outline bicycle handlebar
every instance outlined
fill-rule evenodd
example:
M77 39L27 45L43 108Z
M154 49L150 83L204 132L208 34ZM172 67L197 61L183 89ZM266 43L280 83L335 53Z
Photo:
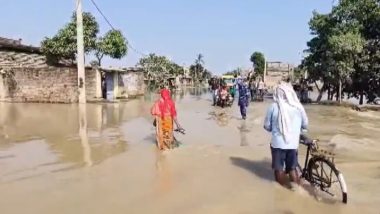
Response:
M315 140L313 140L308 137L304 134L301 134L300 137L300 143L307 146L315 144Z

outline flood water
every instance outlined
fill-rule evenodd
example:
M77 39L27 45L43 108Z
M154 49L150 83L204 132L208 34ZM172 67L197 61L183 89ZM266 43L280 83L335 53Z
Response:
M270 102L251 104L248 111L248 118L245 122L240 119L237 103L231 108L222 109L211 106L211 98L205 89L188 89L174 94L181 124L186 130L186 135L177 134L176 138L182 143L180 147L169 152L161 153L156 150L154 131L150 114L150 108L155 97L154 93L124 103L88 104L83 108L77 105L4 103L0 103L0 211L5 214L22 213L157 213L357 213L380 213L380 113L372 112L356 112L349 109L337 107L311 105L306 107L310 122L310 135L321 140L321 146L336 153L336 165L343 173L348 186L349 205L324 203L306 192L293 192L279 186L274 182L270 165L269 136L262 127L266 109Z

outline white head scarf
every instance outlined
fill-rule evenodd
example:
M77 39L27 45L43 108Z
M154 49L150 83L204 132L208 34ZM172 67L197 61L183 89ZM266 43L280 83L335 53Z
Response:
M279 110L278 122L281 134L282 134L284 139L287 144L290 142L290 138L291 134L294 130L292 130L291 119L290 111L294 109L294 108L298 109L301 113L302 115L306 115L304 108L300 102L292 86L286 83L282 82L275 88L273 96L275 102L277 103Z

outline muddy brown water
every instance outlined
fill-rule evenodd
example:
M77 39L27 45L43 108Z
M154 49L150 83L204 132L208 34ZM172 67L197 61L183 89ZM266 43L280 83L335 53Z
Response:
M262 128L266 108L270 102L250 104L247 121L241 121L236 103L232 108L221 109L210 106L211 99L204 89L188 89L175 94L180 121L186 130L186 135L177 134L176 138L181 142L181 146L173 151L162 153L157 151L154 142L154 131L149 111L155 96L151 94L125 103L105 104L87 104L84 109L74 105L0 103L0 205L1 213L152 213L380 213L380 113L372 112L359 113L345 108L311 105L306 107L310 122L310 135L321 140L320 145L336 153L337 166L344 174L349 190L349 205L329 204L319 201L308 192L292 192L277 185L273 180L270 164L269 141L270 137Z

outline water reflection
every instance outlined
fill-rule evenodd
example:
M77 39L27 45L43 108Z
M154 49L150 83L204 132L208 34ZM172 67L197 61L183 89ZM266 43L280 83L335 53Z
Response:
M244 120L241 122L241 126L238 127L240 134L240 146L248 146L247 135L247 134L249 131L247 127L246 120Z
M43 171L56 171L83 166L91 166L99 163L110 157L126 151L127 147L126 140L120 129L120 123L131 118L144 116L145 109L140 107L143 103L139 100L127 104L134 109L125 109L125 104L99 104L75 105L35 104L22 104L0 103L0 113L0 157L8 157L1 159L1 164L9 169L0 171L0 176L6 173L13 173L12 170L18 170L19 176L12 176L12 178L28 176L35 173L28 169L37 168Z
M157 184L157 191L156 191L159 196L165 195L167 193L172 189L172 178L169 164L167 160L167 158L164 154L160 152L156 152L156 160Z
M144 143L151 146L154 141L154 130L152 130L152 119L150 115L150 108L159 93L148 93L144 96L125 103L99 104L87 104L84 109L79 105L0 103L0 173L0 179L9 180L22 178L48 172L53 172L88 166L96 165L112 157L127 151L133 143ZM355 160L368 161L378 160L379 147L376 140L380 138L380 126L378 113L358 113L347 109L312 105L306 107L310 120L310 136L319 138L323 144L338 154L340 158L349 161ZM215 122L210 124L211 136L221 130L226 130L231 127L232 132L225 131L226 143L238 143L242 146L247 146L249 138L265 135L261 127L264 112L265 104L257 104L254 111L261 115L256 120L260 122L241 121L232 116L238 110L233 108L222 109L210 107L210 96L207 89L186 88L188 89L174 91L173 96L179 106L181 117L186 119L187 125L193 129L191 133L197 133L187 137L186 142L202 142L203 129L196 130L206 118ZM237 126L240 135L234 135ZM208 139L207 143L212 142L214 139ZM366 156L361 155L365 152Z
M83 151L83 160L87 167L88 166L92 166L93 164L92 158L91 155L91 148L89 144L88 138L87 127L87 113L86 108L87 108L85 104L79 104L79 132L80 140L82 145Z
M139 124L145 128L142 134L149 135L151 120L150 107L159 93L146 93L146 95L123 103L77 105L18 103L0 103L0 165L2 169L0 173L1 180L16 180L20 178L35 176L42 173L68 170L79 167L96 165L111 157L127 151L129 140L135 141L130 134L131 130L142 129L141 127L131 127L125 123L139 119ZM179 102L192 100L191 94L201 95L208 90L190 89L186 89L173 92L173 97Z

